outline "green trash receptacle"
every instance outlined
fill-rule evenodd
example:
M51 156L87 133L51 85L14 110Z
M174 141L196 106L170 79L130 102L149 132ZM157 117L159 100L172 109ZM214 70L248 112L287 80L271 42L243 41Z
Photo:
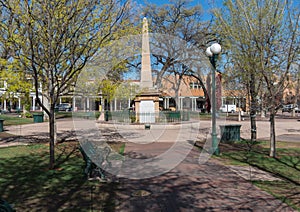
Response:
M234 142L236 141L240 141L240 131L241 125L237 124L232 124L230 125L220 125L221 137L221 142L226 143Z
M37 113L33 114L33 117L34 123L40 123L44 121L44 114L42 113Z
M4 125L3 121L4 123L4 119L0 119L0 132L3 132L4 130L3 123Z

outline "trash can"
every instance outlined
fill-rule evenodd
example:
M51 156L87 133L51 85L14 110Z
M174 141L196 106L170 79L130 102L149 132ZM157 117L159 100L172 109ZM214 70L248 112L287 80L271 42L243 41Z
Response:
M3 132L4 130L3 125L4 119L0 119L0 132Z
M44 121L43 118L44 118L44 114L42 113L34 113L33 116L34 123L40 123Z
M221 136L221 140L220 141L224 143L229 143L233 142L240 141L240 129L241 125L235 124L237 125L232 124L230 125L220 125Z
M149 124L145 124L145 128L146 130L150 130L151 125Z

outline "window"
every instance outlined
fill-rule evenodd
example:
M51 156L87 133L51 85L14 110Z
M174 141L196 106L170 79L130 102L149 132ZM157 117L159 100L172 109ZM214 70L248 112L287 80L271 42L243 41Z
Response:
M190 89L201 89L201 85L199 83L195 82L191 82L190 85Z

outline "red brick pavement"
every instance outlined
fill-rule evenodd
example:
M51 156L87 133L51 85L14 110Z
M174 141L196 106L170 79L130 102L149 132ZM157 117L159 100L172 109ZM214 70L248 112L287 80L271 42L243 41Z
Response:
M148 179L135 180L129 179L120 179L121 184L120 188L115 192L117 203L117 211L170 211L250 211L294 211L289 207L269 194L255 187L252 183L245 180L238 176L228 168L217 163L211 158L207 163L200 165L198 161L199 152L194 148L186 159L175 168L168 173ZM155 155L155 152L160 153L164 145L161 143L155 146L141 149L138 154L131 155L140 155L142 151L149 157L150 152ZM126 153L138 151L138 146L130 144L126 148ZM135 196L136 192L141 190L145 191L148 196ZM167 147L171 144L166 144Z

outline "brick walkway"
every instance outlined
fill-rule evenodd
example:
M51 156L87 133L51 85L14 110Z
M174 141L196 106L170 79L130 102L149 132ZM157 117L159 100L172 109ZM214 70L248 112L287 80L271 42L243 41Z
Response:
M177 211L294 211L289 207L269 194L259 189L249 182L240 177L228 168L211 159L206 163L199 166L198 161L199 152L193 149L186 159L172 171L162 175L148 179L137 180L121 179L121 188L116 191L117 205L117 211L168 211L172 212ZM131 149L137 150L132 144L125 150L132 153ZM160 148L152 149L152 152L160 152ZM161 142L160 147L165 146ZM135 195L140 193L142 195ZM147 152L145 149L142 150Z
M212 159L206 163L201 165L198 162L199 152L193 149L187 157L175 168L168 173L147 179L138 180L120 179L120 188L114 191L116 200L117 211L192 211L293 211L293 210L269 194L259 189L249 182L245 180L229 168ZM161 142L156 145L150 145L144 144L140 146L130 143L126 144L125 152L133 157L145 158L160 154L168 149L171 144ZM28 125L6 127L7 132L13 134L19 138L23 138L35 136L44 138L47 134L48 127L47 123ZM59 121L58 124L59 133L69 139L75 135L71 135L72 127L69 121ZM285 128L277 134L283 134L299 127L294 123L284 124ZM10 141L6 141L0 142L1 146L5 146L17 142L15 138ZM173 135L173 131L170 130L169 138ZM145 167L136 167L139 168L148 171ZM138 195L141 191L144 195Z

